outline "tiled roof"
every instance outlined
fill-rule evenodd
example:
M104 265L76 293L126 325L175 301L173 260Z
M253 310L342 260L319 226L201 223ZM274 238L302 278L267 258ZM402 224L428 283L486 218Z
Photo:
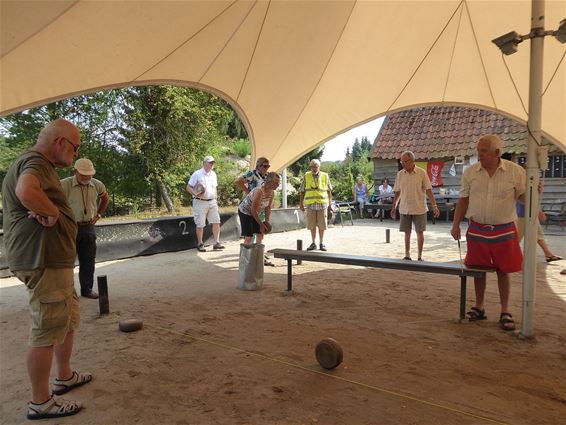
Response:
M421 107L396 113L387 117L374 143L371 158L388 159L397 159L403 151L408 150L412 151L418 160L448 157L459 155L474 155L477 139L483 135L492 133L500 136L505 144L505 152L518 153L526 153L527 131L524 124L493 112L472 108L445 106L436 106L432 107Z

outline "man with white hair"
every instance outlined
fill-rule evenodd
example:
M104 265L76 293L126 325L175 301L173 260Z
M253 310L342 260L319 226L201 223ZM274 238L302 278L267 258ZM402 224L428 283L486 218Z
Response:
M405 255L404 260L411 260L410 248L411 234L413 224L417 235L418 260L423 262L422 255L424 244L424 231L426 230L427 216L427 206L425 200L425 194L427 195L433 207L433 214L437 218L440 214L436 201L432 192L432 186L429 178L425 171L415 165L415 155L410 151L406 151L401 154L400 161L403 169L398 172L394 186L394 198L391 213L391 217L395 219L397 209L399 209L400 219L400 232L404 232L405 250Z
M217 176L213 169L215 165L215 159L209 155L203 159L203 167L192 174L187 184L186 190L193 196L193 212L196 229L197 243L197 250L201 252L206 252L206 248L203 240L204 230L207 220L211 224L214 241L213 250L222 250L225 248L220 242L220 225L221 221L217 201Z
M496 267L501 307L499 326L506 331L515 330L515 323L509 310L510 282L509 274L522 270L522 254L515 222L517 218L516 211L516 203L518 199L524 201L526 174L522 167L510 161L501 158L504 143L497 135L485 135L479 139L477 146L478 162L467 168L462 177L460 197L456 207L451 234L455 240L461 239L460 224L465 216L470 220L466 236L467 243L466 266ZM474 278L476 299L474 307L467 313L470 321L483 320L487 319L484 307L486 284L486 277Z
M93 290L96 252L96 234L95 225L105 211L109 201L109 197L104 184L100 180L93 178L96 171L92 162L86 158L80 158L74 164L74 175L61 180L61 185L70 205L73 210L78 227L76 246L77 255L79 262L79 280L81 291L81 296L90 299L98 299L98 294Z
M321 251L326 251L327 249L323 241L324 233L327 228L327 210L332 200L332 186L328 174L320 171L320 162L317 158L310 161L311 171L306 172L303 180L299 189L301 211L305 211L305 204L307 212L307 228L311 231L312 243L306 250L316 250L316 229L318 228L320 248Z

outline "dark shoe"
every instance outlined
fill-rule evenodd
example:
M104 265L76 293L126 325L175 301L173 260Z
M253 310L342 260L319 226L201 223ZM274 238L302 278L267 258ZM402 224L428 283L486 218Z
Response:
M487 318L486 314L484 309L480 310L480 309L476 307L472 307L471 310L466 313L468 316L469 321L475 321L486 320Z
M562 260L563 258L559 256L553 255L554 256L546 257L546 261L549 262Z
M511 314L506 312L504 312L500 314L499 326L505 331L511 331L515 330L515 323L513 319Z
M308 248L307 246L307 251L308 251L316 250L316 245L313 241L313 243L311 243L311 246L310 244Z
M320 250L323 251L327 251L327 249L324 244L320 244Z
M411 261L412 259L410 256L406 256L402 259L405 260Z
M224 248L226 247L219 243L221 242L216 242L213 246L213 250L221 250L226 249Z
M420 258L419 256L418 261L424 261L421 256Z
M95 292L93 291L89 291L91 292L82 292L81 295L83 297L91 299L98 299L99 297L99 295Z
M275 267L275 264L268 259L264 259L264 266L268 266Z
M197 250L200 252L205 252L207 251L204 244L202 243L197 246Z

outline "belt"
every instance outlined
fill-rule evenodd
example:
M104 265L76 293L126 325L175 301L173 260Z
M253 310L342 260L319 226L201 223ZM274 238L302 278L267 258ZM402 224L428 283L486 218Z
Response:
M82 222L77 222L77 225L80 226L87 226L93 224L89 221L84 221Z
M196 197L195 198L202 201L213 201L214 199L215 198L207 199Z

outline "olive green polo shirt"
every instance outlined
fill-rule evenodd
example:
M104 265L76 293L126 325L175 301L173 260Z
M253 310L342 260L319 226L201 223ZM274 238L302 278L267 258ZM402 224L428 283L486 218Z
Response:
M13 271L36 270L46 268L73 268L76 254L75 244L77 229L73 213L62 190L58 175L53 164L39 152L29 150L16 159L9 169L3 181L2 190L4 240L9 267ZM53 227L44 227L35 220L28 218L28 210L21 203L15 192L18 179L22 174L33 174L39 181L42 189L50 200L60 211L59 219Z

